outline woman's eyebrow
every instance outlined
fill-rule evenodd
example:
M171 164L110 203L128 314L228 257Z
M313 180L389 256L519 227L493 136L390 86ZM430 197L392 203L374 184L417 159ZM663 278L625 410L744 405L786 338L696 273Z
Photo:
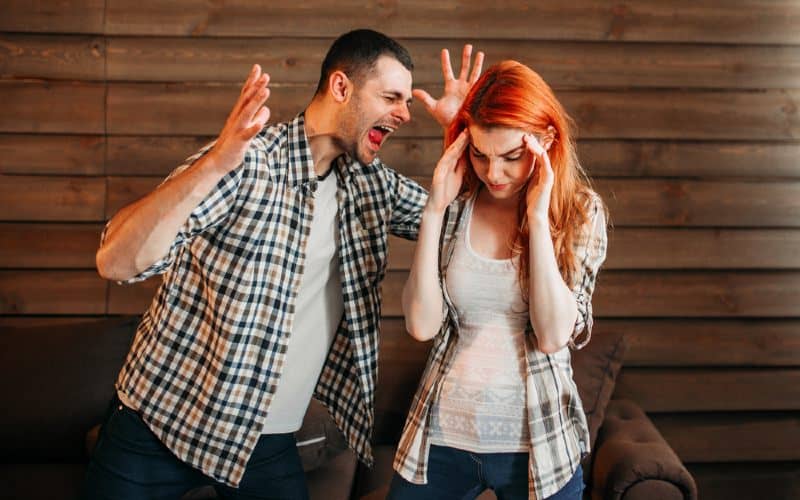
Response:
M518 146L504 153L499 154L498 156L508 156L513 155L518 153L525 148L524 144L523 146ZM476 152L480 154L485 155L482 151L481 151L472 143L470 143L470 148L474 150Z

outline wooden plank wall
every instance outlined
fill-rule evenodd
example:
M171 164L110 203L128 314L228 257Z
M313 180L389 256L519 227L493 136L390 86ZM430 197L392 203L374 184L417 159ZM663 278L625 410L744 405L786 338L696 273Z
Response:
M151 298L156 282L125 289L100 280L92 265L102 223L120 207L148 191L177 163L217 133L251 64L257 61L272 74L272 117L286 120L303 107L311 96L324 52L336 34L361 26L377 28L403 40L416 60L415 84L436 93L440 85L438 49L446 46L456 55L466 40L487 52L489 63L512 57L535 67L553 87L579 125L581 158L611 210L613 224L608 261L595 294L596 336L613 329L626 332L631 345L615 396L635 399L643 406L697 478L702 498L800 498L800 91L800 4L797 0L663 1L659 0L543 2L508 0L499 9L482 2L341 1L318 0L290 3L249 0L210 2L199 0L71 0L59 1L1 0L0 23L0 323L5 326L46 323L141 312ZM416 103L413 122L387 145L383 158L405 174L427 178L440 149L439 130ZM385 291L384 346L394 346L389 364L403 365L403 353L418 355L421 348L407 342L403 330L398 297L409 263L411 244L395 240Z

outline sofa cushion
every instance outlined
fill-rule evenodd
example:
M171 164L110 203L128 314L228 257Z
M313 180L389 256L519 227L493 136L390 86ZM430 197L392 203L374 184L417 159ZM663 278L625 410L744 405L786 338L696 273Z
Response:
M573 377L578 389L587 418L590 435L590 444L593 449L598 430L603 421L608 403L611 398L627 345L622 334L615 332L603 332L605 333L593 336L590 342L582 349L572 352Z
M0 380L0 396L3 402L3 424L0 428L0 439L4 461L42 463L56 460L78 462L85 460L84 437L87 430L102 419L112 395L114 382L127 352L139 318L125 317L86 322L19 328L4 328L0 340L0 362L4 375Z

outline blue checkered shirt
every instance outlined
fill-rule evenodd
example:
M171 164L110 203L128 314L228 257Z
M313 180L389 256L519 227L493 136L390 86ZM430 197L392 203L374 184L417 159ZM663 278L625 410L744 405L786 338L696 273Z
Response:
M138 409L147 425L176 456L211 477L232 486L238 485L259 437L282 371L301 367L284 367L284 359L296 312L295 303L304 267L305 251L313 213L316 176L301 114L290 122L268 126L255 137L241 165L226 175L193 212L179 232L166 256L127 282L136 282L164 272L163 282L142 320L115 386ZM361 460L372 463L370 440L373 425L381 296L379 288L385 274L389 233L415 240L427 193L415 182L386 167L378 160L365 167L342 155L336 162L340 265L344 312L314 394L325 405ZM210 144L172 173L181 172L211 148Z

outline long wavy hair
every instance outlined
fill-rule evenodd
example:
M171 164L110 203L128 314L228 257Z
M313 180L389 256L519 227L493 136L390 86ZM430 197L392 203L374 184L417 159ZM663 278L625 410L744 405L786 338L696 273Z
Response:
M574 124L545 81L533 70L517 61L507 60L490 67L470 89L456 117L447 130L445 144L450 145L466 127L473 125L483 128L499 127L520 129L533 134L541 143L551 125L556 131L548 153L554 174L554 182L549 210L549 224L559 270L566 283L572 288L578 266L573 247L583 224L589 219L589 200L593 192L588 178L578 161L573 135ZM523 297L528 301L529 281L529 237L524 190L518 208L520 225L509 244L514 256L519 256L518 279ZM474 194L481 186L466 150L465 155L467 166L461 195L468 196Z

